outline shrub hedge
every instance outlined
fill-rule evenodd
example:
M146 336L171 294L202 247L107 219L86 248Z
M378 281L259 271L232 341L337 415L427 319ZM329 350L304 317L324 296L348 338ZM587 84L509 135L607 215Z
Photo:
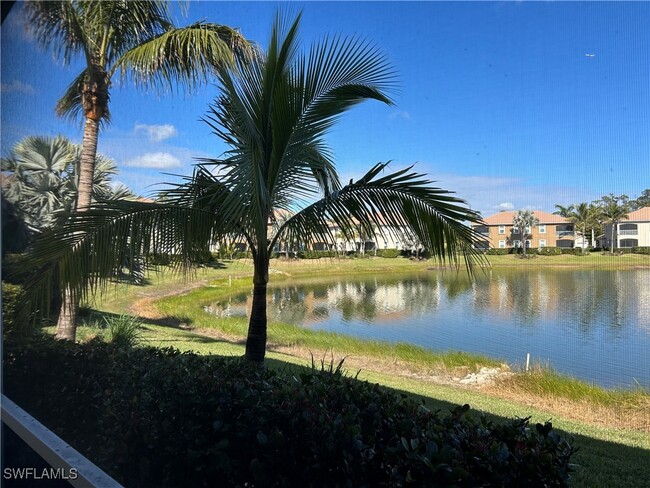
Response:
M527 418L496 423L462 406L445 415L374 385L343 375L339 368L306 371L302 373L277 372L251 365L238 358L225 359L200 356L171 349L127 348L99 342L80 345L41 340L6 348L4 365L6 394L126 486L284 486L566 486L574 447L554 431L550 423L531 425Z
M377 249L376 255L379 257L388 258L396 258L400 256L401 255L401 251L397 249Z
M3 280L1 284L2 302L2 328L4 337L7 337L14 332L15 318L19 301L20 301L23 289L20 285L8 283Z

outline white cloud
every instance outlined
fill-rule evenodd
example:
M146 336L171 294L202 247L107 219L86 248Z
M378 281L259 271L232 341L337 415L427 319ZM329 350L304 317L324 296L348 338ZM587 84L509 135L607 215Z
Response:
M136 124L133 131L137 134L145 134L150 142L160 142L166 139L168 139L177 135L177 130L172 124L158 125Z
M395 119L397 118L405 120L410 120L411 116L409 112L400 110L395 110L388 116L390 120L391 119Z
M22 93L27 95L31 95L36 93L36 89L32 86L28 84L25 84L17 80L14 80L10 83L2 83L0 86L0 90L4 93Z
M513 203L509 202L503 202L496 206L495 209L499 211L510 211L514 209L514 207Z
M165 169L179 167L181 166L181 161L170 153L158 152L156 153L147 153L141 156L132 159L125 162L124 165L130 167Z

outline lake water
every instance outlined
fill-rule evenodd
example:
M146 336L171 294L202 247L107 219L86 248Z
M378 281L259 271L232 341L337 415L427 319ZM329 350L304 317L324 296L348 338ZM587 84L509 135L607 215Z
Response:
M531 354L531 361L548 365L560 372L607 387L650 387L650 270L545 270L521 271L493 270L488 277L472 282L463 275L447 272L337 279L324 282L283 283L283 287L269 287L269 319L316 329L322 329L369 339L411 343L433 350L461 350L500 358L512 365L523 366L527 352ZM205 307L209 312L223 316L245 316L250 308L251 294L241 294Z

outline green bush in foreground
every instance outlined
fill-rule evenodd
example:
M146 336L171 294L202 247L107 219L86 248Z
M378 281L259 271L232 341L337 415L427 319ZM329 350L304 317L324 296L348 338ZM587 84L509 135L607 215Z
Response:
M552 429L551 423L530 425L526 418L495 423L464 406L456 408L449 416L430 411L403 396L399 397L387 390L343 375L339 368L291 374L262 369L237 359L210 358L168 349L141 348L127 349L101 342L78 345L49 341L8 348L5 357L5 388L7 394L126 486L278 486L566 486L573 447Z

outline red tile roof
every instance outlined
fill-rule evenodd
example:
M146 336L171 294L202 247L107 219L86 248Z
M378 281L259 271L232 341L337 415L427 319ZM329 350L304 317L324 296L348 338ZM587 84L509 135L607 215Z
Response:
M512 225L514 216L518 212L514 211L503 211L483 219L484 223L488 225ZM570 222L566 218L546 212L536 210L531 213L539 219L540 224L562 224Z
M650 221L650 207L644 207L629 213L627 221ZM621 222L625 223L625 220Z

